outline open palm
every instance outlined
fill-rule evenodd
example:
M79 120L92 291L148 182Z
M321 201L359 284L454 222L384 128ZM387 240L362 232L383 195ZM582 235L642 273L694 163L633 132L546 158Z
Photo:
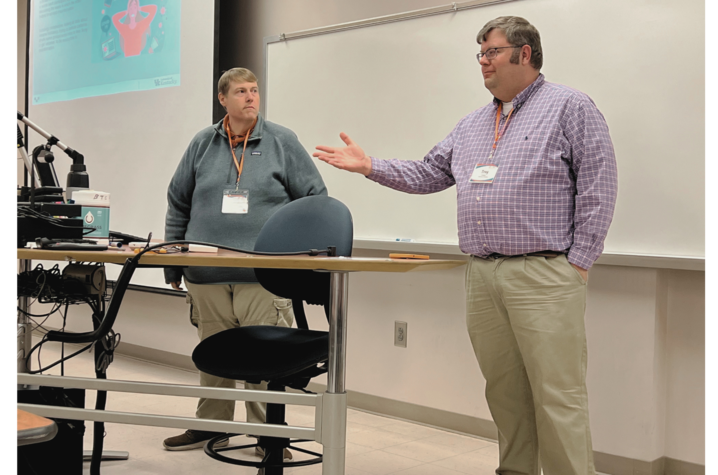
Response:
M340 137L347 147L333 147L320 145L316 147L318 151L313 154L313 156L337 168L353 172L360 173L366 176L371 173L371 160L364 152L347 134L342 132Z

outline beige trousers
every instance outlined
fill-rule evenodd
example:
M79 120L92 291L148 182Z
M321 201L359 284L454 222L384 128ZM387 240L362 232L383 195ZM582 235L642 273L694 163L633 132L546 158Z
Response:
M200 341L224 330L245 326L268 325L290 327L294 319L291 300L277 297L257 284L211 285L195 284L185 281L188 289L188 299L192 304L192 323L197 325ZM201 398L198 403L195 417L224 420L234 420L235 401L219 400ZM266 403L246 402L247 422L263 424L266 420ZM237 381L213 376L200 371L200 386L234 388ZM247 389L266 389L266 381L259 384L244 383Z
M493 259L470 258L466 279L468 330L480 368L486 380L486 397L493 418L498 428L500 461L497 475L539 475L542 467L544 475L595 475L589 422L586 377L587 355L584 319L586 295L586 283L576 269L562 256L552 258L530 256Z

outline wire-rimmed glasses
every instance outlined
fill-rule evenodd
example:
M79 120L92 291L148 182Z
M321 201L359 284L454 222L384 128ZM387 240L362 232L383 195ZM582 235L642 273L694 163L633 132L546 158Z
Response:
M481 61L482 57L486 57L488 61L495 59L498 54L498 50L508 48L520 48L523 46L505 46L503 47L498 47L490 48L484 52L479 52L476 56L478 61Z

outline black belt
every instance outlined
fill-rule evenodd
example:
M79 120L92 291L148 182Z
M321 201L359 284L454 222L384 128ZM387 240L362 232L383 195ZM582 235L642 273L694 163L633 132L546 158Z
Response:
M537 256L542 257L553 258L567 254L565 253L556 251L547 250L535 252L516 255L505 255L497 253L493 253L487 256L474 256L484 259L492 259L507 258L520 257Z

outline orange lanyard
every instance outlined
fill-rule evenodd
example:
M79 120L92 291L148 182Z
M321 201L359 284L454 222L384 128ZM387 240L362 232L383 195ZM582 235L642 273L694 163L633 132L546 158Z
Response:
M246 149L248 139L253 129L256 124L257 120L256 120L246 133L244 141L243 150L239 162L238 161L235 154L234 147L232 147L232 135L228 122L225 128L227 133L230 147L236 168L237 168L238 174L236 185L238 189L238 187L243 168L244 162L244 156Z
M497 147L498 143L503 136L507 128L512 114L516 109L512 108L507 117L504 126L499 133L499 128L500 118L502 110L503 104L499 104L497 110L495 130L495 138L489 158L492 159L495 151Z

